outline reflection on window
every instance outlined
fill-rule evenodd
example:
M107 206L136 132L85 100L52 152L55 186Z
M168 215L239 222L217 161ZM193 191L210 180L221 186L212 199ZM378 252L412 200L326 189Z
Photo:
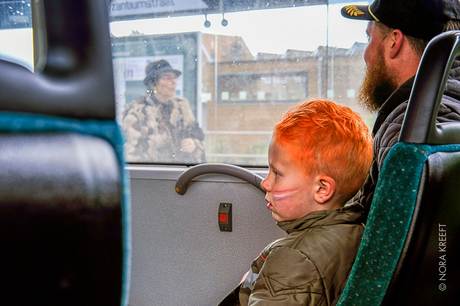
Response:
M291 73L290 72L282 73L251 74L246 72L246 74L224 75L218 78L218 90L220 98L220 103L233 102L256 102L289 103L294 103L307 99L307 72ZM243 64L238 67L244 67Z

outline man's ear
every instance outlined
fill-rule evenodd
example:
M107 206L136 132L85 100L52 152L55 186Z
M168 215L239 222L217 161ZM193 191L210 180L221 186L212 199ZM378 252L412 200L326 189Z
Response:
M334 179L328 176L324 175L323 175L319 177L318 177L316 183L317 181L317 185L314 197L316 202L320 203L318 204L323 204L330 200L334 193L336 189L336 183Z
M389 39L390 39L389 43L390 49L390 53L389 54L391 59L394 59L399 53L402 47L402 46L404 39L404 35L400 30L396 29L394 29L389 35Z

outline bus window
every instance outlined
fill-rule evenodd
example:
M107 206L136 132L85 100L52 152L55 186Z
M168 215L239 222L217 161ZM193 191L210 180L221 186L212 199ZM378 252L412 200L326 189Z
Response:
M286 110L301 101L317 97L324 97L351 108L361 114L370 127L374 117L357 103L357 96L364 71L363 53L367 40L365 34L366 23L354 23L340 16L340 10L346 1L288 1L162 1L163 5L147 5L154 2L125 1L113 0L110 5L111 27L118 119L123 128L126 140L125 150L127 162L155 164L195 164L203 162L230 163L245 166L265 166L267 162L267 149L273 126ZM155 70L148 64L166 62L168 67ZM162 82L169 86L169 93L162 92ZM166 82L159 78L164 70Z

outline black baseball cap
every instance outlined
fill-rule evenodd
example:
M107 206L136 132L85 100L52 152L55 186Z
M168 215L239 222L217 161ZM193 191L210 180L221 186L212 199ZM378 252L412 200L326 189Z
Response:
M441 33L444 25L450 20L459 19L460 15L460 7L459 0L375 0L371 5L348 5L342 8L341 12L342 16L352 19L378 21L393 29L399 29L403 34L430 41L435 36Z

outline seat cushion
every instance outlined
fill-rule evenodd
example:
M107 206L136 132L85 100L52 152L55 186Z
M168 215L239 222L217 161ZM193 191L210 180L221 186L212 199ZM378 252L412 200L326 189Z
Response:
M113 148L106 140L93 136L63 132L49 133L26 133L0 134L0 250L0 263L2 270L0 277L0 288L3 301L9 305L32 305L39 301L45 305L82 305L121 304L123 260L123 247L121 170Z
M417 197L423 167L429 155L436 152L447 152L460 151L460 145L444 145L434 146L404 143L397 143L388 154L379 177L367 224L356 260L345 288L338 305L380 305L383 299L396 267L409 229Z
M31 222L29 227L31 233L35 230L54 234L39 237L55 245L62 241L65 251L55 249L53 259L43 265L45 273L34 272L37 279L52 274L47 267L53 262L57 265L65 265L57 259L69 257L68 264L74 259L74 265L67 265L67 270L78 271L90 254L100 250L100 256L93 256L95 266L100 265L93 272L115 270L106 275L112 275L114 280L112 292L100 290L99 299L105 296L114 296L113 292L121 287L121 305L128 305L129 295L131 251L131 217L129 196L130 192L128 177L124 168L123 141L119 127L114 120L79 120L24 113L0 112L0 130L4 143L14 144L15 148L9 149L0 145L0 150L5 149L5 156L0 165L7 165L10 170L19 171L12 163L19 165L18 147L28 149L21 156L23 166L30 167L30 172L25 171L10 179L5 166L3 184L11 187L13 179L16 183L21 182L21 175L36 186L20 184L18 188L23 192L10 192L8 196L11 201L21 202L25 198L38 200L40 208L35 216L35 220L47 220L47 222ZM50 282L56 285L56 277L60 280L61 291L66 299L72 296L64 288L71 288L70 281L61 276L57 276ZM28 220L16 206L7 218L13 222ZM74 204L64 209L62 204L45 203L50 197L51 189L56 201L69 200ZM104 242L99 238L105 236L116 243L107 246L108 254L104 249ZM43 144L50 146L48 152L40 157L36 154L44 148ZM70 232L68 240L59 240L58 233ZM122 262L121 268L114 269L105 263ZM32 178L31 174L44 171L43 179ZM45 246L37 254L53 254ZM38 225L48 223L54 230L44 229ZM16 136L28 138L28 141L17 141ZM24 240L26 246L38 238ZM56 213L61 217L60 221L51 216ZM68 225L80 222L80 228ZM29 140L36 144L36 148L30 147ZM88 298L90 292L86 292L80 296ZM95 305L100 300L95 299L89 304ZM3 292L8 292L10 287L3 287ZM35 136L41 138L36 142L32 141ZM93 280L103 279L101 274ZM74 303L78 304L79 299L75 296ZM70 256L73 248L76 256ZM115 296L120 300L120 295L118 291ZM61 143L62 137L69 139ZM72 183L61 181L71 179ZM6 203L4 209L12 206ZM110 204L118 201L118 206ZM67 156L59 159L57 155ZM86 217L87 225L82 222ZM108 281L106 289L111 287ZM78 253L75 248L81 248Z

